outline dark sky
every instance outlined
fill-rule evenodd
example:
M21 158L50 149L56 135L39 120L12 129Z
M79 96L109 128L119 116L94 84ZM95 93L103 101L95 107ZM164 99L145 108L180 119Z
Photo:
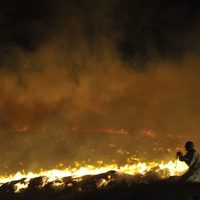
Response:
M185 51L198 48L199 40L199 22L200 18L198 1L178 0L171 0L167 1L163 0L111 0L105 1L83 0L68 1L60 0L56 1L50 0L41 0L31 1L21 0L19 1L9 0L7 1L2 1L0 9L0 25L1 29L0 33L1 55L8 54L13 46L28 51L34 51L57 34L65 31L69 32L78 31L76 26L82 26L81 31L81 35L89 44L94 43L102 36L114 40L114 46L120 53L123 59L131 59L138 56L147 59L151 54L152 49L162 57L180 57ZM64 38L68 39L69 35Z

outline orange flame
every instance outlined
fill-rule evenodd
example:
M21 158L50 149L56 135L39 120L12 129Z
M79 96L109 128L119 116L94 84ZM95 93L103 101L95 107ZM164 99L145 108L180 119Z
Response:
M140 174L144 175L148 173L148 172L152 170L160 176L160 178L165 178L176 175L181 175L188 168L186 164L177 160L176 161L172 161L164 162L165 161L158 162L139 162L135 164L126 164L122 166L115 164L103 164L104 162L98 160L98 163L102 163L102 166L88 165L77 167L73 167L66 168L62 170L55 169L49 170L43 170L37 173L29 172L28 173L22 172L18 172L15 174L8 176L0 176L0 182L1 184L12 181L17 180L25 179L24 183L18 183L14 185L15 192L19 192L27 188L30 180L33 178L40 177L40 176L45 177L43 183L41 187L45 186L49 182L54 182L55 187L63 184L61 178L70 176L74 178L81 177L85 175L92 175L104 173L111 170L114 170L121 173L132 175ZM103 179L98 182L99 187L107 185L107 183Z

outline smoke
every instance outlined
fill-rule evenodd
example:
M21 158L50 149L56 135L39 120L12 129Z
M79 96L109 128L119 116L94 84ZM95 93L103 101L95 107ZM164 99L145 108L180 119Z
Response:
M0 89L1 93L0 106L1 144L0 151L2 156L1 165L2 171L13 170L20 168L35 169L42 165L50 167L56 163L89 158L105 158L105 152L109 151L107 144L115 142L120 146L133 151L131 146L138 146L137 142L142 143L144 130L154 130L156 138L166 140L167 135L184 136L193 138L197 136L200 130L199 121L200 115L199 104L200 100L199 89L199 31L198 22L199 14L192 4L190 9L186 10L187 3L180 3L166 5L162 2L152 1L149 7L144 9L139 1L125 3L110 1L103 2L79 1L68 3L61 1L57 3L42 1L33 8L17 6L16 10L4 15L4 21L0 24L17 22L11 35L7 35L13 28L7 25L6 29L1 33L2 38L0 78ZM129 136L125 138L107 135L77 135L71 131L75 127L87 129L110 128L128 130ZM177 15L170 17L169 13L177 9L179 4L183 5L178 9L182 16L181 20ZM19 14L15 20L12 14L23 10L27 11L23 14ZM145 144L141 147L145 151L150 146ZM34 8L38 8L38 15L31 15L35 12ZM174 19L178 23L178 27L171 23ZM174 147L169 141L169 148ZM163 26L162 22L170 23ZM29 15L28 19L23 16ZM185 26L181 24L187 22Z

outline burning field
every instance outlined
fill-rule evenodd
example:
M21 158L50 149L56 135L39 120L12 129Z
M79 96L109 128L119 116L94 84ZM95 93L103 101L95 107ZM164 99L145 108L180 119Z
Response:
M133 197L141 199L140 195L144 195L142 191L152 186L153 193L147 195L152 195L159 187L163 190L174 185L180 187L177 181L179 176L183 174L188 168L186 164L175 159L175 152L182 149L182 146L174 146L167 143L163 146L164 142L159 143L163 138L157 138L155 133L151 130L146 130L141 133L139 138L134 137L135 146L127 148L127 142L134 139L124 130L102 129L98 129L96 134L94 134L95 130L81 130L73 129L71 134L75 137L72 142L77 141L77 137L82 139L83 144L85 138L89 143L79 159L79 161L71 159L66 160L62 160L53 168L49 168L44 157L41 167L43 163L43 168L34 167L32 172L26 167L24 162L20 162L15 166L18 171L15 173L8 173L4 172L0 177L0 197L6 199L75 199L100 198L99 195L104 199L114 198L113 195L119 195L119 199ZM178 141L184 140L186 138L174 138ZM169 135L168 139L172 144L174 142ZM101 148L98 148L96 138L101 145ZM83 161L84 156L89 158ZM146 149L143 148L146 143ZM124 196L123 192L128 194ZM79 158L77 155L74 159ZM60 143L57 144L60 148ZM103 138L102 134L105 134Z
M200 129L200 94L199 90L200 80L199 56L200 48L200 10L198 1L164 0L76 0L72 1L60 0L38 0L32 1L22 0L18 1L8 0L2 2L0 8L0 153L0 199L36 199L40 200L91 199L197 199L200 195L197 191L198 185L180 185L177 181L187 168L185 164L176 160L175 156L177 151L185 151L183 146L186 141L193 141L196 149L200 149L199 137ZM181 193L182 188L187 188Z
M124 190L130 189L131 187L140 185L144 188L144 184L150 184L162 181L173 184L177 182L176 175L179 175L187 169L186 165L178 161L165 163L164 162L160 163L153 162L149 163L142 163L139 161L135 164L127 164L123 166L119 166L116 164L108 165L104 165L102 160L97 162L98 166L91 165L79 166L79 163L76 163L77 167L72 168L72 167L59 170L56 169L40 171L39 173L25 172L21 173L19 172L14 175L11 175L7 177L1 177L0 180L1 184L0 189L0 197L6 199L64 199L85 198L84 195L89 195L98 191L103 193L106 191L111 190L109 196L112 195L112 190L116 190L116 188Z
M0 198L5 199L43 199L84 199L97 198L109 199L119 197L119 199L124 198L128 199L132 197L140 199L144 199L152 195L156 195L159 199L161 193L162 198L167 197L169 193L160 192L159 191L172 189L171 195L173 196L173 186L181 191L181 186L178 182L178 176L181 176L188 168L186 164L175 159L175 152L183 149L182 145L174 145L177 140L179 144L183 144L184 140L188 139L186 135L176 137L169 134L164 137L157 137L158 133L152 130L143 130L137 137L132 135L125 129L102 128L96 129L91 129L71 128L71 138L67 141L75 145L84 144L83 153L74 146L70 151L72 156L71 158L67 152L66 159L63 155L64 144L66 144L65 138L62 138L58 135L56 139L57 143L52 143L57 152L62 152L61 156L57 155L52 157L52 161L47 162L50 157L49 152L45 157L41 156L52 149L51 145L47 151L42 150L35 163L36 165L27 165L26 159L16 162L13 168L8 164L2 166L2 172L0 178ZM39 132L28 130L23 130L22 134L28 134L32 132L38 136L36 142L44 143L47 138ZM18 143L22 136L19 135L10 140L14 145L14 141ZM143 196L143 190L150 190L147 188L152 188L152 192L147 193ZM34 156L39 150L36 149L31 151ZM21 133L22 130L18 130L11 134ZM129 143L134 141L134 147ZM58 163L53 167L51 167L56 161ZM3 162L9 161L9 157ZM8 171L16 171L14 173Z
M0 178L0 199L39 199L43 200L50 199L60 200L71 199L111 199L115 198L122 199L128 199L132 198L137 199L176 199L178 190L180 199L189 199L191 191L197 198L199 194L198 190L199 184L187 184L183 185L178 182L178 176L180 176L189 168L185 163L175 159L175 155L176 151L183 151L183 145L185 140L190 138L184 135L176 137L169 134L162 137L158 136L159 134L152 130L144 130L134 137L125 129L102 128L96 129L90 129L72 128L70 133L71 137L67 140L59 136L51 143L55 144L47 149L41 148L41 155L38 155L36 161L27 166L26 153L24 158L16 163L12 162L13 166L9 165L9 158L5 159ZM42 134L33 130L23 130L22 134L27 134L22 137L29 137L29 132L38 136L35 142L39 144L38 142L42 143L46 141L48 135L43 135L46 131ZM22 135L18 135L10 140L12 144L20 142ZM63 149L66 143L75 144L69 148L71 155ZM52 157L48 154L53 146L55 151ZM32 155L38 154L38 149L32 150ZM181 192L183 187L187 188L186 193ZM11 134L20 133L18 130ZM63 157L63 151L67 153ZM53 163L57 163L53 168ZM81 143L84 147L80 148ZM27 148L25 146L20 150ZM74 145L78 145L79 149ZM62 152L60 156L58 152Z

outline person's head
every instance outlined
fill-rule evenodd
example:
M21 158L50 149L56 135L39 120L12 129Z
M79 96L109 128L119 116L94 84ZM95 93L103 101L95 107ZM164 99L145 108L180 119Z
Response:
M185 149L186 151L190 151L194 149L194 143L191 141L187 141L185 145Z

